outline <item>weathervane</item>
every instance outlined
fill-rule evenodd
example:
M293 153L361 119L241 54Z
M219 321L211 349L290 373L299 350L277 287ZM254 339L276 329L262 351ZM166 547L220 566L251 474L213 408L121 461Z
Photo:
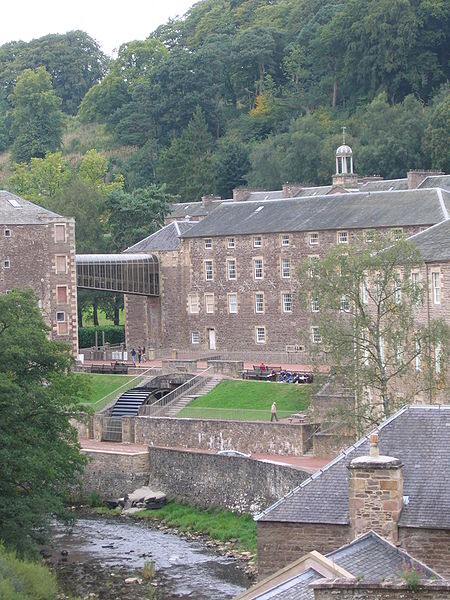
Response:
M342 129L343 141L344 146L346 142L345 141L345 136L346 126L343 126Z

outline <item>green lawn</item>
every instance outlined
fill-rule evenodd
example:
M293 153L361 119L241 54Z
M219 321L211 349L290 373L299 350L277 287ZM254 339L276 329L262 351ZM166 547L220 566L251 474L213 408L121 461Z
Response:
M193 401L178 413L178 417L216 418L221 419L252 420L267 420L270 416L270 410L274 400L277 404L277 416L282 418L306 409L315 386L307 384L303 385L252 381L224 380L209 393Z
M114 325L113 320L108 319L103 311L100 308L98 311L98 316L99 326L106 325ZM83 326L87 327L88 326L93 326L93 318L92 311L86 310L83 314ZM124 323L124 310L120 308L119 315L119 322L122 326Z
M88 378L90 390L89 397L82 403L86 405L94 406L95 410L100 410L105 405L112 400L114 396L113 392L122 386L125 386L120 390L117 393L126 391L129 387L133 387L139 383L139 379L135 380L134 384L125 385L135 378L134 376L110 374L95 374L77 373L77 377ZM100 403L99 401L105 397L105 403Z

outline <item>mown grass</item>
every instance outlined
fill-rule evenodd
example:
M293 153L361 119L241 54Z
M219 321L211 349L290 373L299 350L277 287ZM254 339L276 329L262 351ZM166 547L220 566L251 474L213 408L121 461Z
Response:
M56 579L47 568L40 564L18 559L15 554L6 552L0 545L0 600L54 600L58 597Z
M215 418L245 420L267 420L270 416L271 404L276 400L278 417L282 418L304 410L308 407L311 395L316 387L309 384L289 384L269 382L227 380L222 382L207 394L194 400L176 415L180 417Z
M92 310L87 310L83 312L83 326L85 327L89 326L93 326L93 315ZM102 310L98 310L98 318L99 326L108 325L113 325L114 321L107 318L105 314ZM122 325L124 324L124 310L120 308L119 315L119 324Z
M122 386L125 386L119 391L124 392L129 387L125 385L135 378L132 376L113 374L97 374L77 373L76 376L79 377L88 378L89 386L89 398L88 396L82 404L91 406L96 404L95 409L100 411L101 407L99 401L109 394L112 394L106 398L106 403L110 401L113 395L112 393ZM135 385L140 381L136 379Z

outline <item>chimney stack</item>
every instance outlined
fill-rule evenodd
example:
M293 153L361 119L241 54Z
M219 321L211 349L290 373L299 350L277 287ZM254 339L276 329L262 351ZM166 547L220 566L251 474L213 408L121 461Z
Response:
M291 183L287 182L283 184L282 189L282 197L285 198L292 198L296 197L303 188L304 187L308 187L304 185L299 183Z
M443 171L423 170L410 170L407 175L408 183L408 189L417 189L422 182L429 176L435 176L444 175Z
M353 459L349 466L349 510L350 516L351 538L354 539L372 530L394 544L398 543L398 522L403 504L403 483L402 464L399 459L388 456L380 455L378 445L378 433L370 435L370 447L369 456L363 456Z
M204 207L208 205L213 201L221 200L221 196L219 195L215 195L211 194L209 195L205 195L201 197L202 205Z

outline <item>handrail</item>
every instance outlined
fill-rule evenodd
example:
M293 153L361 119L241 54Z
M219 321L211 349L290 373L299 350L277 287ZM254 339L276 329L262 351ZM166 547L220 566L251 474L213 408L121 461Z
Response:
M197 382L193 383L196 379L201 377L208 371L214 367L210 366L184 383L161 398L149 405L143 406L144 411L151 413L153 409L157 408L159 409L163 408L169 404L174 400L180 396L184 395L185 392L193 387L198 383L200 384L201 382L200 378Z
M129 385L137 379L140 379L150 371L155 369L156 367L152 366L147 369L142 373L141 373L132 379L128 381L114 390L110 392L95 402L92 406L95 408L96 405L104 401L109 396L116 394L117 396L117 392L123 388Z

